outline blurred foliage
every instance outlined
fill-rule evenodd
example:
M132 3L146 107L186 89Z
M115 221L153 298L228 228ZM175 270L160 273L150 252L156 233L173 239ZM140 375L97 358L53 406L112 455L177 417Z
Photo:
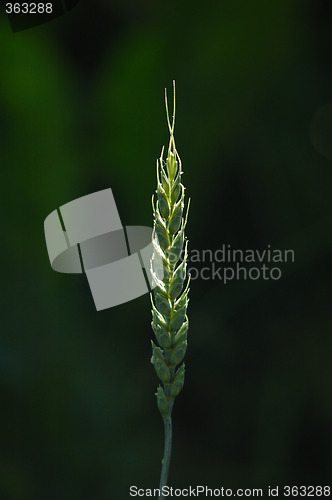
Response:
M227 243L234 248L293 248L296 262L284 266L281 281L193 281L189 311L191 321L185 389L174 407L174 448L169 482L174 486L205 484L211 487L263 487L267 485L328 484L332 463L331 332L332 160L319 153L311 143L310 128L317 110L331 103L332 7L327 0L310 0L191 2L166 3L98 0L82 2L66 16L39 27L13 34L5 17L0 22L0 126L2 261L2 325L0 339L1 448L0 453L0 499L5 500L32 500L129 498L128 486L157 487L164 433L154 397L157 381L150 360L150 305L148 295L109 310L96 313L86 279L81 276L57 274L50 268L43 235L43 220L54 208L92 191L112 187L123 224L151 225L151 195L155 189L155 162L168 138L162 90L177 79L177 145L184 165L184 182L192 202L188 231L191 249L216 249ZM328 128L323 139L331 152L332 133Z

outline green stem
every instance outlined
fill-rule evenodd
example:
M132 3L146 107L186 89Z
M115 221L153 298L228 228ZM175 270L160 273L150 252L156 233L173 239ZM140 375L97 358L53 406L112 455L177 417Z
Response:
M172 420L171 415L163 419L165 431L164 458L163 456L159 489L161 493L160 492L159 500L166 498L162 494L162 487L167 485L168 475L170 463L171 456L172 440Z

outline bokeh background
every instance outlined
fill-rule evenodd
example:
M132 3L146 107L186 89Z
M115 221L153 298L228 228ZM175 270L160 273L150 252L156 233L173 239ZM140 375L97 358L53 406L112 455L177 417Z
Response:
M228 244L240 249L294 249L296 262L282 265L282 280L192 281L189 315L191 323L185 387L174 408L174 443L169 483L175 487L202 485L233 488L330 484L332 465L332 317L331 304L332 194L332 4L327 0L184 1L179 2L83 0L70 13L47 24L13 34L4 14L0 21L1 296L0 369L0 500L96 500L129 498L129 486L158 487L163 445L163 425L155 401L157 379L150 361L150 305L148 295L118 307L96 313L85 276L58 274L50 268L43 232L43 219L58 206L91 192L112 187L123 225L152 225L151 196L155 189L155 162L168 138L162 94L175 78L177 87L177 145L183 162L185 186L192 202L187 232L192 249L217 249Z

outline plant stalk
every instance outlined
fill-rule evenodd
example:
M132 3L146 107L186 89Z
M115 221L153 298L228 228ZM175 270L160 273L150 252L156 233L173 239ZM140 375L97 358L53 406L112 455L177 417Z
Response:
M162 487L167 485L168 476L171 457L172 439L172 419L170 414L167 418L163 418L165 433L164 456L163 456L161 473L159 489L160 489L160 493L159 500L163 500L165 498L162 494Z

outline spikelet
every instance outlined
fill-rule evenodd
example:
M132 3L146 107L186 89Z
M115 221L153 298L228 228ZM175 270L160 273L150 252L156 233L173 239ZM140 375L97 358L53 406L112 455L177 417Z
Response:
M186 284L187 250L187 242L185 234L189 205L184 216L185 189L181 181L181 161L176 149L174 137L175 115L175 84L173 80L173 112L172 123L169 117L166 88L165 95L166 114L170 137L166 160L164 160L164 148L162 149L161 156L157 161L157 186L156 195L152 201L153 212L154 216L153 243L154 251L151 262L151 272L153 281L156 286L151 294L152 312L152 326L158 346L152 340L152 356L151 361L162 384L158 387L156 395L158 407L163 418L170 417L175 397L181 392L184 382L185 366L182 362L187 348L187 334L189 324L187 314L189 283L189 278Z

